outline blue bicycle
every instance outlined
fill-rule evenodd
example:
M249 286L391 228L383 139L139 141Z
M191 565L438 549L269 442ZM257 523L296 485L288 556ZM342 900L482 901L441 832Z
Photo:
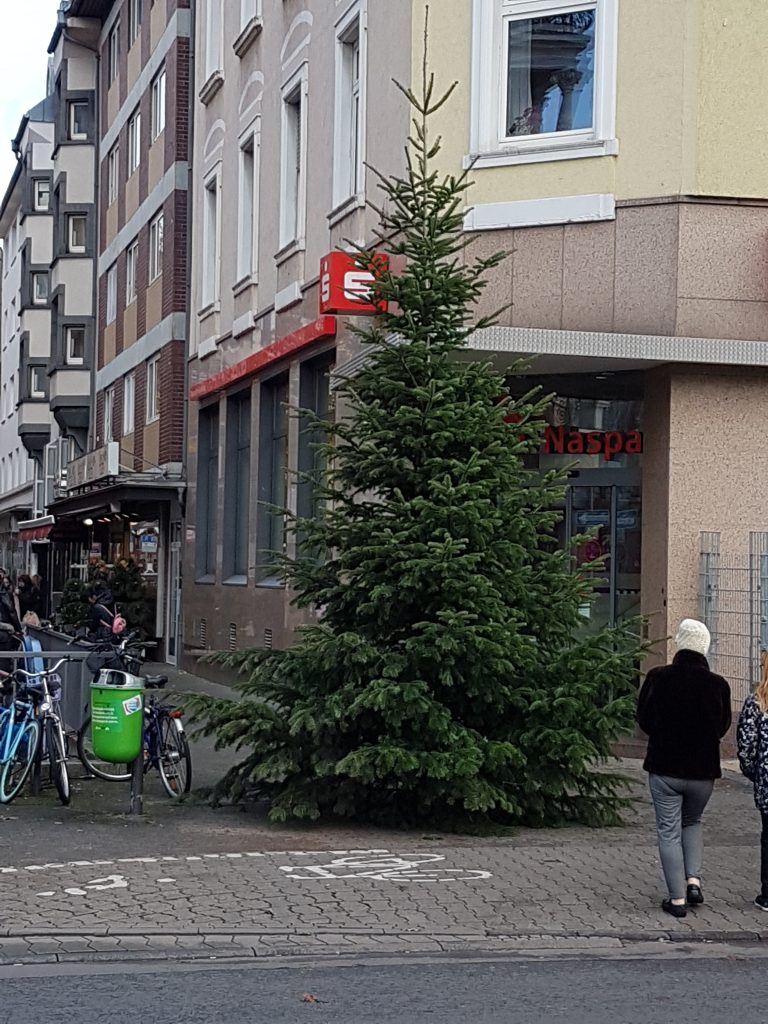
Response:
M23 787L35 760L40 741L41 731L40 723L35 716L35 706L24 694L17 691L16 680L12 677L12 687L7 706L0 709L0 804L8 804L16 797Z

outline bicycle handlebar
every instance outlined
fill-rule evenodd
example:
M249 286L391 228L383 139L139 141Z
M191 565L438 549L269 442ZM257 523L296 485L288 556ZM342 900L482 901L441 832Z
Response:
M34 678L47 677L57 672L62 665L70 660L67 658L61 658L56 664L49 668L38 672L32 672L19 668L15 669L15 673L11 673L8 675L17 674L29 678Z

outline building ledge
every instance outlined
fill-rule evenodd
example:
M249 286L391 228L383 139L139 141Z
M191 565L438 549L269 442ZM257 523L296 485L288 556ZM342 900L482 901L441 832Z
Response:
M254 15L244 27L233 43L233 50L239 58L242 58L260 34L263 28L263 18Z
M208 105L223 86L224 82L224 77L221 70L215 70L208 78L199 91L199 99L203 104Z

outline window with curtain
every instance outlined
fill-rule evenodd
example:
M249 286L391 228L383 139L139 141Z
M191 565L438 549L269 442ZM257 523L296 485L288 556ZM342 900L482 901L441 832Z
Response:
M248 546L249 538L251 438L251 397L249 390L228 398L227 405L226 467L223 548L223 575L229 582L246 583L248 573Z
M287 539L287 528L286 517L283 511L287 504L288 466L288 378L281 378L277 381L270 381L262 385L261 394L258 487L260 504L259 509L258 531L260 552L259 561L263 575L273 575L275 570L275 558L285 552Z
M215 578L216 569L217 517L218 483L219 477L219 406L215 405L200 410L198 425L198 452L196 518L196 574L198 578Z

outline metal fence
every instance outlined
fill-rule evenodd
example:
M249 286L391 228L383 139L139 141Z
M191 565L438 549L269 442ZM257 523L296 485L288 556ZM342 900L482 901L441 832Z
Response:
M749 551L740 555L721 553L720 533L704 532L701 537L699 600L699 616L707 625L712 635L712 643L709 660L713 670L724 676L731 686L734 707L739 707L759 681L760 650L768 650L768 533L754 532L750 534Z

